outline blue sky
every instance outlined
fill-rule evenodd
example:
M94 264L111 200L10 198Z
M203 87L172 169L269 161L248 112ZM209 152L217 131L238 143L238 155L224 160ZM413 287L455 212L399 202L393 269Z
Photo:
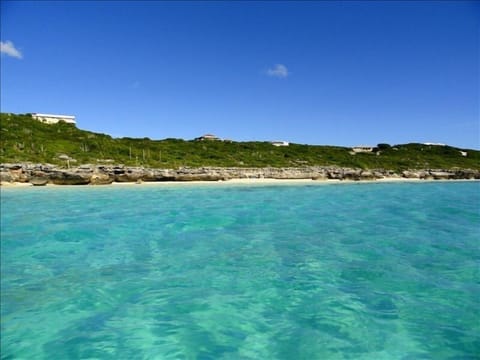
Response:
M299 143L351 146L382 143L439 142L465 148L480 148L479 99L480 5L474 2L448 1L352 1L348 2L306 1L237 1L233 2L113 1L1 1L1 111L19 113L35 112L76 115L79 128L120 136L191 139L206 133L234 140L283 140Z

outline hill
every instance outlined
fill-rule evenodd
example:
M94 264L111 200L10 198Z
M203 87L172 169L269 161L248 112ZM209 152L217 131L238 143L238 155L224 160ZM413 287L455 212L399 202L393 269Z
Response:
M152 140L148 138L113 138L109 135L78 129L75 125L64 123L48 125L35 120L29 115L20 115L1 113L0 118L0 162L5 163L32 162L65 165L67 157L72 164L95 164L106 163L159 168L200 167L208 166L221 167L291 167L314 166L336 166L366 169L389 169L394 170L439 168L444 169L462 168L480 170L480 151L444 146L418 144L417 143L398 145L379 144L373 153L353 153L349 147L292 144L282 147L276 147L268 142L246 142L200 141L176 139ZM467 152L466 157L460 152Z

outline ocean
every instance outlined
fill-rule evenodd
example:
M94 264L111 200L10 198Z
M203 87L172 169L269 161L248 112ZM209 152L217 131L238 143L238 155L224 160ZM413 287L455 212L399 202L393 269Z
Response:
M415 183L367 183L312 185L253 185L211 184L1 188L1 359L476 359L480 358L480 182L419 182Z

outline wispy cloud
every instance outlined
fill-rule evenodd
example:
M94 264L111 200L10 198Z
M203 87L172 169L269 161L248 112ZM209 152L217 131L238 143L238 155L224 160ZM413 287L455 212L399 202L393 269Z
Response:
M273 77L281 78L285 78L288 77L289 73L287 68L285 65L281 64L275 64L274 67L267 70L267 75Z
M23 57L21 52L15 48L14 44L10 41L2 42L0 40L0 53L5 54L12 57L20 59L24 58Z

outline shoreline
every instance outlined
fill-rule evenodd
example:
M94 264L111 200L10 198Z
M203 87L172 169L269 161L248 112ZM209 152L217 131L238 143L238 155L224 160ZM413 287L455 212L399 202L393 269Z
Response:
M349 180L327 179L318 180L308 179L275 179L271 178L259 179L249 179L240 178L236 179L213 181L155 181L133 182L113 182L109 184L97 185L90 184L84 185L60 185L51 183L41 186L35 186L31 183L27 182L2 182L0 185L0 190L7 189L38 188L102 188L131 187L150 187L157 186L164 187L179 186L181 187L203 185L212 186L246 185L263 185L267 186L278 185L317 185L350 184L401 183L430 183L434 182L438 183L463 182L480 182L480 179L441 179L437 180L433 179L397 178L386 178L370 180Z

